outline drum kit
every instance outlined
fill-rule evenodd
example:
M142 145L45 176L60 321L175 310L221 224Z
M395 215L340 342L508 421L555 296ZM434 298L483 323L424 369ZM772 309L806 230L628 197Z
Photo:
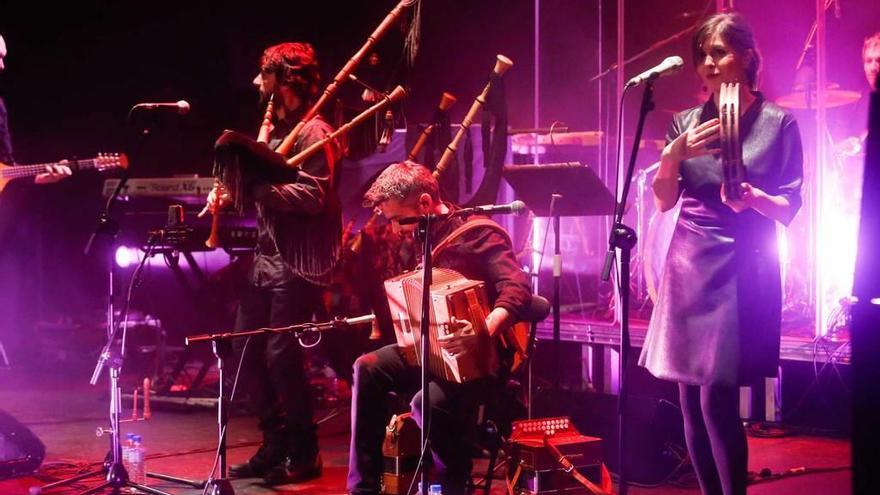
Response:
M781 96L775 100L776 104L784 108L796 110L811 110L815 109L817 100L816 87L812 85L797 85L794 92ZM831 108L848 105L856 102L861 98L861 94L857 91L845 90L840 89L840 85L836 83L829 83L826 88L825 95L825 108Z

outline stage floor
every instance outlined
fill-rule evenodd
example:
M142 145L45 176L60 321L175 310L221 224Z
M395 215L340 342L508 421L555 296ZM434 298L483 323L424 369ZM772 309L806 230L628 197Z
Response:
M107 452L107 437L95 438L95 428L106 425L108 404L106 383L103 379L98 387L88 386L90 370L83 369L36 376L17 370L0 370L0 408L27 425L47 446L47 458L37 475L0 481L0 495L27 494L30 487L42 485L95 467ZM216 415L208 408L170 410L156 404L151 421L125 424L124 431L142 434L147 451L148 470L193 479L203 479L210 468L216 443ZM850 466L850 441L846 439L806 434L776 438L750 438L750 470L757 471L767 468L775 473L797 468L845 468ZM235 480L233 485L238 495L289 494L344 494L347 468L349 433L349 409L345 409L320 425L320 439L324 463L324 474L320 479L306 484L269 488L254 480ZM839 494L850 493L851 473L847 468L835 471L810 473L757 484L748 490L751 495L776 494L802 495L806 493ZM256 450L259 436L254 417L238 416L231 419L229 430L230 462L242 462ZM632 487L630 494L699 494L696 487L664 486L652 488ZM196 494L202 491L152 479L148 484L174 494ZM43 492L48 494L77 493L96 485L100 480L93 478L71 487ZM506 494L503 481L493 483L493 494ZM125 400L123 417L130 415L130 403ZM318 418L325 417L330 411L319 411Z

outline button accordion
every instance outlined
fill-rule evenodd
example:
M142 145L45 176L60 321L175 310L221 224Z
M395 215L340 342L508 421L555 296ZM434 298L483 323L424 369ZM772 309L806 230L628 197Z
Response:
M484 282L469 280L459 273L449 269L435 268L432 272L432 284L430 288L429 363L429 372L438 378L459 383L465 382L492 374L498 370L499 362L496 344L488 332L485 321L489 308ZM397 342L410 366L421 366L421 337L420 332L422 287L422 271L414 271L386 280L384 284L390 308ZM453 335L456 331L451 321L453 317L459 320L466 320L471 323L476 334L475 347L460 355L453 355L439 346L442 340Z

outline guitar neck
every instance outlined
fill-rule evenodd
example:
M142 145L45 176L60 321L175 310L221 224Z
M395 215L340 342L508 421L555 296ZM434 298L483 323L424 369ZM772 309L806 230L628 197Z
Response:
M75 160L64 162L52 162L37 164L9 166L0 170L0 177L7 179L12 179L35 176L46 172L48 166L66 165L73 171L100 169L100 161L96 158L83 160Z

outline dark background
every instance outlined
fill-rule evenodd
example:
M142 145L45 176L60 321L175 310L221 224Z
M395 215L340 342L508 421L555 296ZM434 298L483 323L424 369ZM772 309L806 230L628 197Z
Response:
M311 41L317 50L325 79L332 77L396 3L392 1L254 2L158 1L147 2L83 1L59 3L3 2L0 29L8 44L7 71L0 75L0 94L7 103L17 163L30 163L91 156L103 151L122 151L131 155L133 177L153 177L211 172L213 141L225 127L255 134L261 113L252 84L261 51L268 45L289 40ZM404 28L395 26L377 46L382 61L376 70L363 66L355 72L384 90L400 82L411 90L402 112L408 124L429 120L442 90L454 93L460 101L451 111L451 122L458 123L483 85L498 52L511 57L515 66L505 75L511 127L533 126L535 3L530 0L422 0L421 50L412 69L401 63ZM81 252L103 206L102 177L84 174L51 186L38 187L18 181L5 191L1 208L12 213L16 225L3 233L26 265L30 293L25 299L23 327L4 323L0 338L23 347L22 330L35 323L100 313L104 300L107 258L100 249L87 257ZM613 123L615 73L594 82L587 81L615 60L615 2L594 0L541 0L540 126L562 120L574 130L597 130L600 90L606 119ZM807 0L780 2L741 0L735 5L752 22L765 60L761 88L771 99L792 91L795 64L814 17L815 2ZM861 39L880 28L880 7L872 0L840 1L841 19L828 14L829 48L828 78L846 89L861 90L866 87L860 61ZM715 6L715 1L694 0L626 1L626 57L695 23ZM689 35L632 63L624 72L625 79L676 53L686 60L686 69L656 85L657 112L649 117L646 137L662 139L672 111L698 104L701 89L690 60ZM140 114L127 121L128 110L138 102L171 102L189 100L193 110L188 116L157 115L147 123ZM640 90L628 101L626 133L632 134ZM359 88L342 90L343 106L357 108ZM185 310L179 299L165 304L166 312ZM648 166L657 157L646 151L638 166ZM144 139L136 131L149 122L153 131ZM594 163L607 183L614 174ZM605 46L599 57L600 27Z

